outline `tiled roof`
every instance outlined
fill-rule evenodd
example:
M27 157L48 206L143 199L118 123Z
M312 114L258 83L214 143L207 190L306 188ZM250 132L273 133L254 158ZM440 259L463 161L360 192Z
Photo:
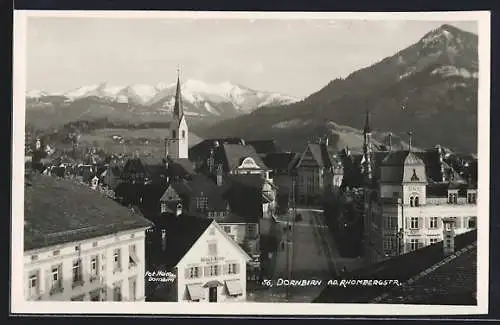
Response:
M422 165L424 164L423 160L413 151L403 150L399 150L397 151L393 151L389 152L382 162L383 165L388 166L416 165L414 164Z
M25 200L24 217L25 221L24 232L24 251L40 248L112 234L117 232L151 226L150 222L139 214L106 197L102 194L85 186L77 184L69 180L60 180L50 177L38 175L32 177L31 186L25 186Z
M165 217L162 222L157 224L154 231L149 236L152 245L150 249L152 264L159 266L160 265L169 269L176 266L179 262L207 229L212 224L213 220L184 214L177 217ZM166 239L166 250L162 251L161 229L165 229Z
M296 164L300 158L300 154L296 153L289 152L285 153L271 153L266 155L263 159L264 164L271 169L276 170L289 170L294 167L294 164Z
M188 159L182 158L169 158L168 172L170 176L179 176L181 177L195 174L194 167L193 163Z
M212 139L206 139L195 145L189 149L189 160L194 161L204 160L208 158L210 149L215 147L215 142L218 142L219 146L226 143L231 144L242 144L242 138L214 138Z
M423 274L410 284L404 285L374 299L373 302L391 304L399 304L397 303L410 304L471 305L478 304L475 297L477 285L477 245L473 245L457 252L441 265L427 274Z
M262 195L262 188L265 180L259 175L230 175L225 179L229 183L226 191L224 197L229 203L231 214L238 217L246 222L255 223L262 217L262 206L263 202Z
M410 285L406 290L413 290L420 293L431 290L440 284L433 282L446 275L451 278L463 277L469 279L471 274L475 271L475 262L469 260L470 264L463 264L464 258L456 259L445 257L443 253L443 241L420 249L370 266L344 275L343 278L356 279L398 280L400 283L404 283L427 270L426 278L431 281L426 283L426 287L421 287L417 280L415 283L419 285L408 284ZM392 298L392 291L396 287L390 287L374 286L370 287L364 286L358 286L345 288L339 287L327 287L315 301L323 303L327 302L348 303L368 303L385 295ZM455 252L459 251L463 249L467 249L477 241L477 231L474 230L455 236ZM469 281L463 284L455 281L455 286L462 286L465 292L470 292L475 291L475 285ZM439 263L447 266L446 268L436 267ZM475 253L466 256L473 257ZM452 293L449 298L454 298Z
M276 144L274 140L270 139L271 140L260 140L246 141L245 143L253 147L255 151L259 154L265 154L276 153L280 151Z
M218 211L224 211L226 208L226 204L223 195L226 186L218 186L209 178L201 174L198 174L193 176L190 180L184 180L177 182L172 182L169 186L179 195L186 206L184 208L194 214L197 208L196 203L196 198L202 196L207 197L209 210ZM163 201L167 201L164 197L169 189L167 189L161 199Z
M244 158L250 157L254 160L257 165L263 169L267 169L267 167L259 156L256 152L254 148L248 145L234 144L223 144L220 148L216 154L217 160L222 161L223 165L225 171L231 171L235 169L240 166Z

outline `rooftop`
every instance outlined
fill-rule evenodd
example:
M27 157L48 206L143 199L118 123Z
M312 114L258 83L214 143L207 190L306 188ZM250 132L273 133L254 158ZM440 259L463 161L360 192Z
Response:
M151 251L151 255L153 258L153 263L157 265L162 265L168 269L174 267L191 248L212 223L214 220L184 214L177 217L166 217L157 230L152 233L150 239L152 244ZM166 246L166 251L161 251L161 229L165 229Z
M465 301L471 301L471 295L476 292L476 249L477 231L473 230L462 234L455 237L455 253L445 258L443 252L443 241L403 255L396 257L344 275L343 278L356 279L398 280L404 286L394 287L371 286L341 287L327 287L314 302L321 303L391 303L395 302L408 304L419 303L429 303L437 295L449 304L461 304ZM447 292L443 290L443 286L448 286ZM459 277L463 282L457 281Z
M133 211L106 197L99 192L91 189L86 186L75 183L70 180L61 180L51 177L39 175L32 175L30 185L25 186L24 231L24 247L25 251L113 234L118 232L146 227L153 225L139 213Z

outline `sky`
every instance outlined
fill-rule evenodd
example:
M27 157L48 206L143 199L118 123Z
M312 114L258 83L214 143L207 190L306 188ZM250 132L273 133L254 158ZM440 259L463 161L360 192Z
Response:
M454 22L393 20L377 21L370 20L266 19L253 20L245 19L123 19L68 17L29 17L27 33L27 90L43 90L51 92L65 92L81 86L107 82L111 85L122 86L141 84L174 83L179 65L182 80L200 80L208 83L231 82L257 90L277 92L298 97L305 97L318 90L336 78L342 78L359 69L370 65L416 42L431 30L445 23L477 34L477 23L473 21Z

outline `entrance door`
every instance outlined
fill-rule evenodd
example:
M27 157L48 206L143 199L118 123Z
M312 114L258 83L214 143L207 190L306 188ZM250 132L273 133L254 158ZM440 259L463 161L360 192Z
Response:
M217 287L210 287L209 290L209 302L217 302Z

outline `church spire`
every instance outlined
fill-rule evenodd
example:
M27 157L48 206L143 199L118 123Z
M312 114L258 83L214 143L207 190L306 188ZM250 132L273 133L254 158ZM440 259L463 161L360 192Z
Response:
M366 112L366 116L365 120L364 133L367 134L371 133L372 132L370 124L371 120L371 114L369 109L367 107Z
M179 120L182 118L184 111L183 113L182 96L181 92L180 75L180 69L178 66L177 71L177 77L178 75L177 81L177 85L175 98L174 111L173 111L175 118L176 116Z

